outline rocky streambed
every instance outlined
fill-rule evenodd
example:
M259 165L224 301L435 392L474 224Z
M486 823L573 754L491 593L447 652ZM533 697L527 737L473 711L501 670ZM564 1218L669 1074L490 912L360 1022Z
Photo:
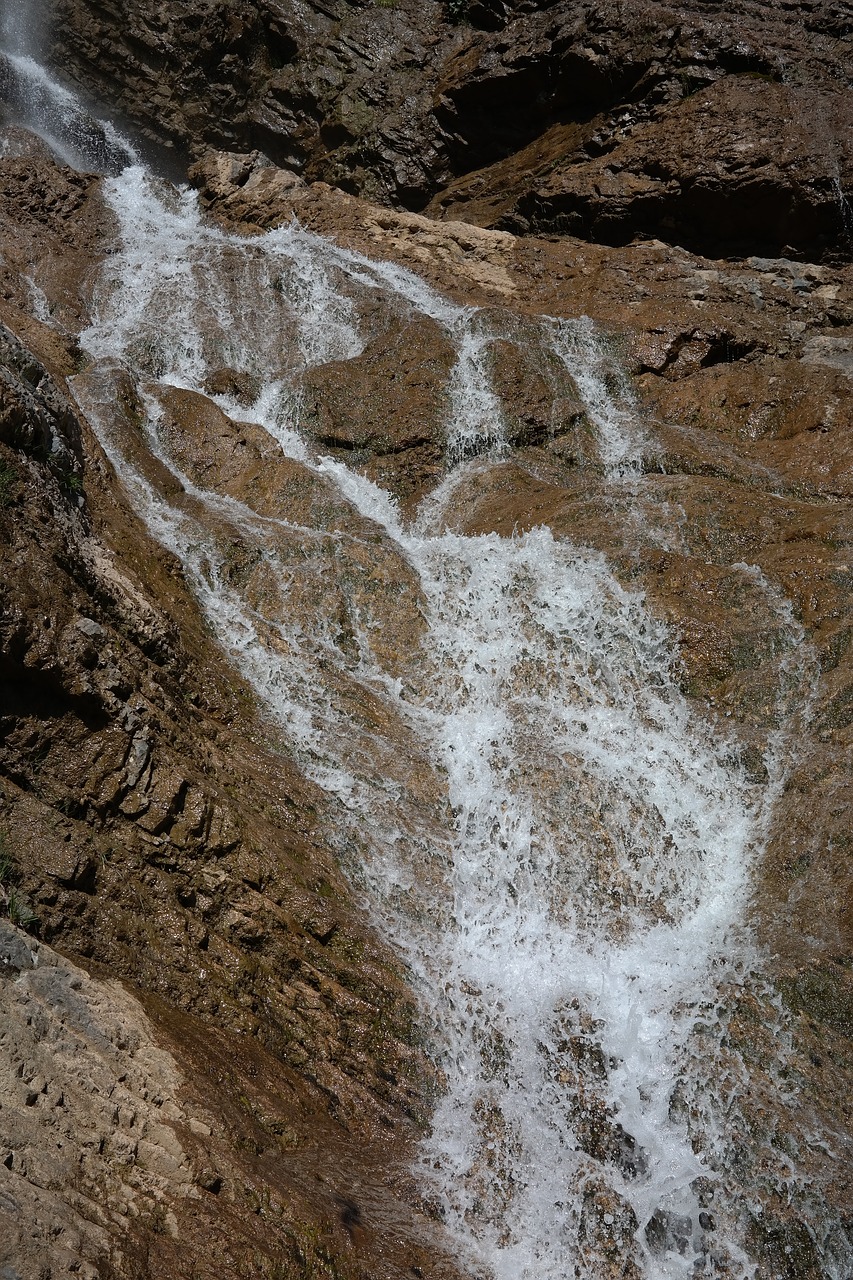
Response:
M750 5L724 23L710 5L671 10L472 8L463 25L425 8L347 7L339 13L211 6L122 18L95 4L58 8L56 34L82 81L158 137L193 152L191 175L218 246L188 285L202 345L241 309L260 316L255 363L227 351L197 385L161 341L174 300L109 355L111 295L131 281L129 190L57 164L46 145L16 125L3 133L0 292L0 526L3 532L0 1050L9 1069L0 1102L0 1260L12 1275L454 1275L494 1268L516 1193L503 1158L508 1112L478 1104L479 1149L461 1179L473 1196L458 1210L411 1168L452 1081L414 957L392 946L400 900L372 913L359 840L329 760L386 788L381 809L424 841L422 913L440 909L455 801L400 708L364 675L368 658L416 704L430 603L410 542L416 531L514 543L540 527L601 563L673 638L673 691L718 748L732 794L753 813L753 861L730 957L714 951L721 983L703 990L686 1046L714 1089L670 1087L661 1128L678 1125L710 1176L694 1178L703 1243L691 1274L807 1278L850 1274L851 876L850 380L853 375L853 291L845 217L846 21L838 7ZM578 1006L544 1075L559 1082L579 1176L565 1275L687 1275L697 1245L673 1208L638 1216L648 1159L608 1092L604 1031ZM574 756L564 761L517 733L543 829L589 831L579 872L569 858L562 891L618 940L638 916L666 924L676 909L619 861L626 823ZM323 639L320 675L337 727L326 760L296 741L204 605L212 580L249 605L263 647L285 660L303 632ZM326 310L301 369L276 328L280 300L313 287L305 268L246 278L240 254L292 221L334 243L349 311ZM259 376L274 363L305 457L284 456L258 418ZM459 1253L459 1220L498 1222L491 1264ZM392 519L341 486L337 465L398 500ZM196 532L168 543L132 485ZM512 672L526 698L550 658L540 651ZM415 298L396 268L416 272L445 303ZM470 379L493 398L453 417ZM205 239L196 229L172 254L176 272ZM277 523L274 542L256 542L246 515ZM163 190L162 227L190 225ZM357 279L363 254L393 276Z

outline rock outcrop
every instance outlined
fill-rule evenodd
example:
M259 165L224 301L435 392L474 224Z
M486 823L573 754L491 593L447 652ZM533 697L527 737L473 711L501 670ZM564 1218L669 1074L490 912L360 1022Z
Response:
M846 830L853 794L849 744L851 480L849 400L853 335L853 276L850 269L755 257L726 264L652 242L614 249L565 238L517 239L488 232L467 255L464 276L453 258L460 226L376 209L323 185L226 182L231 160L213 155L192 171L211 210L249 230L297 218L349 248L413 266L445 293L482 306L483 324L493 332L488 364L514 446L508 459L475 467L446 501L445 516L459 532L512 534L542 523L571 541L603 550L628 584L641 587L679 637L682 688L726 731L736 725L744 761L758 786L766 785L765 746L786 725L789 766L757 877L753 916L793 1040L792 1060L802 1110L789 1130L774 1101L773 1044L759 1007L740 1001L731 1013L732 1044L751 1061L750 1152L741 1174L752 1186L770 1157L756 1134L772 1134L770 1145L796 1141L799 1160L825 1185L840 1221L849 1211L848 1190L802 1141L803 1126L849 1134L852 1114L835 1087L853 1071L850 968L853 877ZM441 442L432 437L433 466L424 470L406 435L409 395L396 384L374 420L384 423L382 436L358 430L351 405L373 404L389 383L367 350L362 358L322 368L322 446L395 491L408 510L434 482ZM645 458L642 474L617 489L606 475L577 391L542 355L541 315L592 318L609 334L614 351L609 376L619 385L620 364L631 375L621 392ZM771 1195L750 1236L762 1277L824 1275L804 1222ZM424 329L418 339L418 367L441 377L442 342ZM317 431L315 401L307 399L303 429ZM800 1261L788 1264L779 1252L790 1247Z
M292 217L351 248L412 266L448 295L481 305L498 333L516 330L516 341L497 337L490 348L493 376L512 424L513 460L473 480L459 502L465 530L528 528L540 521L625 558L633 578L640 572L630 529L605 515L600 464L573 387L536 364L536 316L589 316L611 334L618 360L629 370L650 453L645 475L625 497L659 525L661 545L642 569L643 585L682 630L686 689L766 733L777 712L754 686L763 659L748 647L756 610L774 612L744 583L726 605L733 565L758 563L804 623L823 680L811 727L838 786L846 792L845 676L840 673L850 620L846 597L853 475L848 397L853 366L853 275L851 269L758 258L728 264L669 249L659 241L612 249L565 238L533 239L483 232L459 268L455 255L459 226L376 208L321 184L268 191L265 184L223 183L224 158L212 156L192 171L211 210L245 228L271 227ZM363 357L316 371L335 388L323 396L321 444L360 464L404 498L424 490L405 438L353 436L358 419L349 406L374 400L387 383L367 350ZM824 938L829 951L847 946L850 865L840 851L845 838L827 811L833 830L812 828L802 873L827 877L814 896L777 880L773 893L782 893L774 945L791 961L802 959L802 938ZM418 362L438 379L445 365L441 340L424 330L418 334ZM395 388L374 420L405 430L410 401ZM306 402L306 430L316 432L314 400ZM429 433L429 418L418 395L418 412ZM782 816L780 830L790 835L792 818ZM784 624L764 618L770 633ZM822 766L805 766L820 778Z
M435 0L319 5L262 0L241 6L186 0L166 7L106 0L57 0L54 58L89 91L120 109L151 137L193 154L210 145L233 151L261 150L277 163L381 203L525 233L566 233L615 245L648 236L706 254L849 258L852 237L849 67L853 28L848 6L813 0L788 5L744 0L721 11L717 4L531 3L515 0L439 4Z
M412 1001L397 961L366 926L324 837L326 800L277 749L247 687L222 661L173 558L148 537L67 387L82 361L75 339L86 303L83 283L110 228L94 182L31 157L0 162L0 195L15 212L5 231L0 336L0 525L4 558L0 598L0 910L29 936L2 925L0 1050L12 1092L0 1100L0 1210L16 1228L1 1232L0 1258L22 1276L59 1275L71 1256L92 1275L160 1276L194 1260L195 1274L252 1274L338 1256L340 1276L393 1275L419 1264L424 1275L453 1274L428 1247L429 1225L398 1203L389 1177L424 1121L432 1084ZM133 420L134 404L117 379L114 412ZM59 958L51 944L73 954L92 976Z

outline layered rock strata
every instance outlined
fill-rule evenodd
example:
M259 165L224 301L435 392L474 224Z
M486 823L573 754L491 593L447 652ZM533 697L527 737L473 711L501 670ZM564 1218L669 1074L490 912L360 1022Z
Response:
M790 5L744 0L722 12L717 4L527 3L522 0L473 0L469 3L334 3L319 5L263 0L240 6L187 0L165 7L94 0L56 0L54 61L100 99L122 110L154 139L197 154L206 145L265 152L275 162L382 203L521 232L564 233L617 245L641 234L702 253L823 258L849 257L852 231L849 75L853 19L847 6L809 0Z
M789 1040L784 1107L765 1007L741 998L728 1011L732 1073L747 1067L749 1095L731 1115L745 1182L761 1203L746 1226L759 1280L828 1275L851 1219L851 378L853 372L848 62L853 16L843 4L148 6L57 0L56 56L88 89L125 111L146 133L192 154L192 174L213 217L249 236L291 217L351 248L410 267L494 326L488 367L506 418L510 454L473 469L455 494L450 525L464 532L511 532L545 522L568 539L599 550L673 627L692 703L738 745L759 789L766 742L787 724L785 781L757 873L752 919ZM104 393L77 346L100 256L112 246L97 179L58 168L26 133L6 131L0 198L0 1047L12 1082L0 1099L0 1264L28 1275L62 1274L71 1261L92 1275L453 1275L417 1195L402 1172L437 1085L400 964L366 925L329 847L329 799L298 774L246 685L222 658L176 562L145 534L66 383ZM301 428L322 452L345 460L398 496L407 517L447 470L443 398L452 353L440 328L425 320L389 330L357 358L316 367L304 381ZM297 465L274 468L259 434L205 397L175 388L160 397L166 432L197 483L291 514L322 507L333 522L353 520ZM541 355L536 317L591 315L611 342L613 380L627 369L645 465L617 499L609 487L578 387ZM417 612L393 614L391 577L371 551L377 597L387 611L388 658L417 644ZM585 1225L589 1263L607 1275L606 1203L592 1197ZM120 370L108 384L114 418L129 441L140 405ZM793 1160L825 1198L820 1210L779 1190L786 1160ZM573 1117L590 1151L614 1145L605 1117ZM233 371L222 369L209 393L242 391ZM236 546L230 572L246 581L254 571Z
M58 1214L83 1257L113 1255L120 1274L155 1274L178 1258L198 1257L200 1233L216 1228L236 1267L282 1265L311 1246L353 1276L411 1265L438 1276L445 1265L399 1202L372 1135L393 1132L400 1156L429 1103L429 1070L417 1044L417 1015L395 965L357 919L323 839L327 800L259 740L252 697L215 651L171 557L147 540L62 381L87 378L74 337L86 316L87 275L111 232L94 182L29 158L3 162L3 193L19 224L5 246L3 520L8 531L4 608L4 894L8 915L40 934L44 960L114 1027L115 1003L172 1082L162 1156L131 1144L126 1174L101 1190L106 1216L95 1232L72 1204ZM613 250L569 240L534 240L378 209L322 185L306 186L251 156L212 156L194 171L210 209L250 235L291 217L373 256L406 264L495 321L490 368L507 417L512 455L469 473L450 516L462 532L521 530L539 522L606 553L628 583L640 584L680 639L683 689L723 724L734 724L760 786L763 743L787 715L800 735L761 868L754 912L793 1039L788 1061L802 1099L792 1130L775 1103L774 1052L749 1001L730 1010L732 1044L753 1070L751 1124L798 1146L798 1162L822 1179L821 1156L796 1135L849 1129L841 1080L850 1069L848 802L849 470L845 455L850 271L767 258L726 265L652 243ZM449 359L442 333L423 322L354 360L316 368L305 384L303 430L390 488L410 511L445 469L442 397ZM591 315L608 331L645 407L647 467L615 508L578 391L537 355L536 314ZM189 475L257 503L274 497L262 442L203 397L176 390L163 400L167 431ZM762 1276L822 1274L808 1219L769 1190L750 1240ZM9 1194L19 1206L40 1194L46 1111L25 1135L10 1132ZM65 1085L33 1061L21 1077L42 1109ZM13 955L6 972L11 1027L32 980ZM115 381L112 413L133 433L134 392ZM292 514L309 497L297 470L281 484ZM50 942L77 956L94 974L78 979L50 952ZM145 998L103 995L97 983L121 976ZM780 694L780 662L792 645L802 664ZM79 1127L107 1125L94 1103L81 1100ZM122 1108L111 1112L110 1142L128 1140ZM747 1178L760 1181L767 1148L756 1142ZM837 1181L830 1209L844 1220L847 1190ZM37 1232L26 1248L50 1258L52 1247ZM636 538L636 510L659 536ZM407 1243L388 1252L385 1224ZM319 1177L320 1202L300 1198Z

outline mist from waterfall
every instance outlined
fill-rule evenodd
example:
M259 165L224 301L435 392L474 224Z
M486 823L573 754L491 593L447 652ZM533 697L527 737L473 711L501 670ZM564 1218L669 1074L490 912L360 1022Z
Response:
M4 7L0 25L0 106L6 123L22 127L41 140L60 162L78 169L102 173L118 173L128 165L141 163L135 147L110 120L100 118L85 106L74 92L59 83L43 64L41 48L47 21L44 8L22 0L13 0Z
M35 57L39 56L44 20L44 7L35 5L31 0L6 0L0 19L0 47L4 52L20 56L28 55Z

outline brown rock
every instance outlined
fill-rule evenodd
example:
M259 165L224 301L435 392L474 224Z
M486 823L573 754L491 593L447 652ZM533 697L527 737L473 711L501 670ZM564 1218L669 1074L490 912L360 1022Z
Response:
M661 8L518 11L493 3L471 11L485 29L439 32L440 96L417 98L405 138L377 137L349 68L367 58L370 21L401 34L409 13L346 12L329 38L347 47L322 65L323 93L297 102L303 37L264 8L262 45L286 66L250 59L256 13L208 5L200 36L188 8L126 17L137 51L111 43L102 68L141 115L149 90L174 137L221 131L226 144L249 148L289 123L307 169L418 202L473 164L489 165L439 209L521 227L522 208L551 228L561 199L590 219L586 234L661 238L620 248L529 238L382 210L240 156L209 158L197 172L213 210L256 231L296 214L349 247L414 267L460 302L488 306L488 367L508 425L504 457L481 456L447 500L448 527L507 536L546 521L558 537L597 550L669 625L681 656L681 689L736 747L756 789L766 783L766 744L781 728L788 769L756 880L753 921L792 1038L787 1062L804 1110L781 1106L770 1000L745 990L722 993L728 1029L719 1068L747 1081L734 1118L739 1180L767 1209L746 1225L760 1280L773 1280L793 1256L802 1276L820 1273L807 1204L780 1204L771 1187L804 1134L850 1131L851 769L849 390L853 293L840 224L830 218L830 162L792 129L785 154L757 149L758 189L736 150L811 94L836 130L847 126L826 31L847 42L844 15L820 5L737 7L734 35L690 9L677 27ZM95 363L73 381L78 413L61 382L74 368L73 336L86 314L82 279L107 231L94 186L32 157L0 164L7 227L3 249L2 423L0 628L2 828L43 937L143 991L171 1055L161 1063L163 1105L184 1108L148 1125L135 1152L130 1115L120 1114L103 1152L114 1157L101 1210L39 1196L39 1162L56 1126L27 1129L35 1174L19 1173L43 1255L49 1220L81 1220L79 1256L131 1242L115 1274L160 1276L229 1248L248 1266L339 1259L358 1276L450 1272L411 1208L381 1209L400 1181L386 1164L405 1160L435 1079L418 1040L416 1007L394 960L364 922L323 834L333 825L327 798L303 779L202 621L176 559L151 542L95 441L83 413L102 414L151 487L198 521L228 586L263 619L266 643L291 612L335 650L333 694L348 711L355 750L438 837L448 823L442 784L413 748L405 724L357 678L363 645L392 678L412 673L423 628L417 581L394 543L350 508L322 474L281 454L257 425L229 418L206 395L160 387L165 462L146 448L141 393L125 369ZM306 380L308 416L319 450L335 451L405 497L407 517L443 468L442 388L454 351L436 325L377 313L385 332L357 358L318 367ZM600 363L642 447L636 471L609 477L575 381L543 341L541 314L594 317L608 351ZM636 1224L622 1199L591 1181L582 1216L584 1266L630 1275L636 1264ZM611 1116L593 1099L576 1105L582 1151L635 1173ZM838 1223L850 1216L849 1192L816 1143L796 1156ZM605 832L590 816L596 849L580 900L618 899ZM94 68L98 34L116 29L117 10L89 5L72 41L77 59ZM61 1072L39 1067L13 1101L30 1121L58 1091ZM787 254L725 263L666 246L694 225L697 245ZM122 1167L145 1177L138 1230L121 1235ZM252 383L220 370L205 390L251 403ZM202 65L186 69L186 93L167 95L188 38L197 41ZM72 974L87 1015L115 986ZM779 200L771 236L746 202L755 190ZM214 497L242 503L253 532L237 538ZM683 1225L656 1214L645 1240L657 1252ZM779 51L800 57L797 90L773 73ZM242 58L232 80L218 87L209 71L224 54ZM41 321L26 316L30 271L45 297ZM254 110L255 76L267 77L275 112ZM178 1069L210 1109L176 1099ZM149 1048L156 1035L122 999L126 1019ZM541 779L543 803L562 804L558 779ZM304 26L329 34L334 20L311 9ZM8 965L31 982L19 937ZM264 558L294 571L286 595ZM433 153L421 145L436 121L446 135ZM823 265L795 262L794 251L824 255Z
M1 310L0 375L10 390L10 432L0 445L0 680L0 837L3 865L0 911L32 909L28 926L40 933L43 981L54 963L50 1001L11 980L28 966L17 940L0 979L2 1074L22 1095L1 1112L11 1124L20 1100L22 1127L0 1136L2 1264L41 1269L71 1259L84 1273L136 1277L175 1274L185 1259L209 1257L218 1276L226 1250L239 1267L349 1249L335 1200L363 1177L365 1146L381 1133L364 1218L388 1195L388 1133L403 1164L423 1116L431 1069L414 1039L414 1007L396 964L359 918L320 832L325 798L280 754L267 725L256 737L254 701L237 675L226 674L174 559L149 539L63 381L74 363L52 328L25 318L26 292L20 279ZM192 1035L179 1019L192 1008L198 1054L184 1076L215 1072L196 1106L175 1102L175 1058L154 1047L141 1075L134 1063L154 1042L136 1001L114 985L118 976L161 998L182 1053ZM203 466L202 436L218 427L223 437L203 478L239 489L246 478L230 457L241 429L204 397L177 398L173 423L184 431L187 470ZM76 383L77 400L105 413L132 456L143 459L142 408L136 387L118 368L92 366ZM58 227L53 211L23 216L3 241L7 265L32 248L34 274L76 217L85 252L89 213L72 201ZM304 515L325 503L330 526L353 515L334 502L322 480L282 459L283 476L257 489L279 513L292 485ZM361 1275L391 1276L423 1253L424 1274L451 1277L454 1269L419 1240L428 1229L418 1222L398 1256L367 1246ZM373 536L370 593L379 600L399 582L399 568ZM110 975L90 980L63 960L48 961L51 940ZM282 1172L281 1152L296 1146L322 1153ZM280 1230L254 1211L271 1203L289 1206ZM173 472L160 464L149 479L180 496ZM35 1025L41 1048L30 1053L18 1022ZM216 1067L204 1026L224 1031ZM120 1024L131 1048L102 1042ZM35 1064L23 1088L16 1054ZM252 1108L262 1062L264 1102ZM222 1128L229 1114L221 1147L202 1141ZM294 1199L303 1180L317 1203ZM328 1165L336 1172L319 1193L314 1188ZM391 627L378 644L403 644ZM246 431L247 457L258 438ZM291 895L307 905L291 914Z
M119 6L112 0L60 0L57 60L101 99L121 108L149 134L198 155L207 146L262 153L291 170L397 206L422 209L516 231L561 231L622 244L637 235L653 236L703 252L757 252L850 257L849 100L842 88L851 35L847 18L827 0L769 3L737 0L722 22L702 4L623 3L530 5L478 0L461 7L402 0L391 6L244 4L239 17L212 0L183 0L165 13L138 2ZM249 177L245 165L230 160L222 175L234 183L282 186L294 179L271 170Z
M361 357L324 365L306 374L302 422L320 448L349 462L364 463L366 474L404 498L421 491L441 473L445 451L445 425L448 409L446 385L454 360L454 349L438 323L424 317L399 326L392 335L382 334L368 344Z
M846 95L821 93L744 75L730 75L635 123L616 131L600 155L568 157L519 199L514 213L504 213L502 225L577 235L603 243L620 244L640 236L662 239L710 255L761 253L772 257L794 252L818 261L825 253L849 252L845 207L839 192L849 180L839 168L838 153L832 145L815 151L812 119L826 120L828 136L843 136L852 107Z

